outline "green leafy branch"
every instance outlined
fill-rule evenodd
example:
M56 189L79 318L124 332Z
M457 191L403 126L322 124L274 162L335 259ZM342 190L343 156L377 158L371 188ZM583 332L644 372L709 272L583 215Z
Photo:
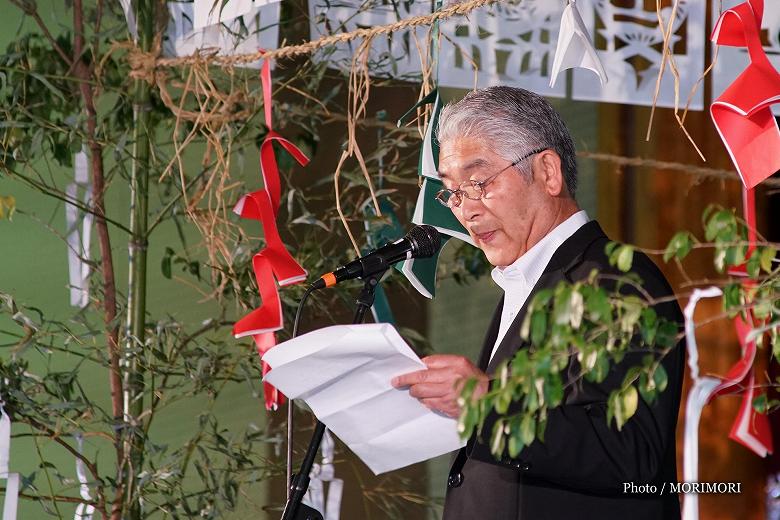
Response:
M626 274L616 276L592 272L587 280L574 283L560 282L556 287L539 291L530 302L520 333L521 338L529 346L518 351L512 360L500 365L488 393L475 400L476 381L469 381L464 387L461 399L463 410L459 420L459 431L465 437L482 431L489 415L499 415L490 433L490 452L500 457L506 450L513 458L536 439L543 441L549 411L562 404L567 388L585 382L598 384L603 382L613 366L626 361L629 354L636 364L629 367L620 385L611 389L606 401L606 420L620 430L636 412L640 398L651 405L666 388L669 379L661 361L683 336L678 324L659 315L653 307L670 299L653 299L642 287L642 281L630 273L637 247L611 242L605 248L610 264ZM749 244L747 226L732 210L710 207L703 214L704 243L688 230L674 235L664 250L644 252L662 255L665 261L682 261L695 249L713 249L713 265L718 273L727 273L736 268L744 269L746 277L731 276L720 282L723 290L723 312L718 318L731 318L751 312L758 324L752 334L760 347L768 337L774 357L780 354L779 268L776 263L777 245L761 241ZM759 396L754 404L755 409L766 412L780 407L780 401Z

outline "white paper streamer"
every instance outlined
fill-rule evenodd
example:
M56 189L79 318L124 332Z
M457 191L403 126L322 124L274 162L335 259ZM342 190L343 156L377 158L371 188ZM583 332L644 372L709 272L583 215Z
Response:
M684 432L683 465L683 481L688 482L698 482L698 454L699 448L698 429L702 409L706 404L715 388L721 383L720 379L707 376L699 377L698 350L695 335L695 325L693 318L696 305L700 299L722 296L722 291L717 287L713 286L705 289L696 289L691 296L683 312L685 319L685 330L688 358L688 363L693 384L688 394L686 405ZM698 496L696 493L684 494L682 520L699 520Z
M335 468L333 464L335 443L330 432L326 428L321 444L322 464L314 464L310 474L311 479L307 493L302 501L323 514L324 520L339 520L340 514L340 507L343 490L343 480L335 478ZM329 483L327 494L325 490L325 482Z
M67 202L65 206L67 237L70 304L80 308L86 307L89 302L89 279L90 269L88 261L90 254L90 247L93 218L92 213L84 213L83 217L79 223L79 208L73 204ZM86 152L83 150L74 155L74 181L66 186L66 193L68 200L81 200L84 206L89 207L90 203L90 188L88 158ZM81 188L83 194L80 199L78 193Z
M89 489L85 465L81 459L76 458L76 472L78 480L80 484L80 496L86 501L91 502L92 498ZM92 516L95 510L94 506L88 503L81 503L77 506L73 520L92 520ZM78 453L82 455L83 449L83 439L81 434L75 434Z
M128 25L128 29L132 36L134 41L137 40L137 26L131 0L118 0L121 5Z
M553 88L561 71L573 68L582 68L590 70L597 74L602 86L608 81L607 75L590 38L588 31L576 6L576 0L570 0L562 15L556 51L551 73L549 86Z
M6 479L6 489L3 510L3 515L2 520L16 520L18 500L19 484L19 473L9 473L11 423L10 418L6 413L3 407L4 402L0 401L0 479Z

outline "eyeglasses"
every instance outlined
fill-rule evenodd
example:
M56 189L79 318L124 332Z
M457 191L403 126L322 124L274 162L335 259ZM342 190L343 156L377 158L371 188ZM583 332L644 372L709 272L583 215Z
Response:
M479 200L483 198L485 194L485 188L503 172L517 165L524 160L547 149L547 147L543 147L532 151L518 159L498 172L481 181L469 180L463 182L454 190L448 189L444 189L437 192L435 196L436 200L443 205L449 208L455 208L461 205L464 197L473 200Z

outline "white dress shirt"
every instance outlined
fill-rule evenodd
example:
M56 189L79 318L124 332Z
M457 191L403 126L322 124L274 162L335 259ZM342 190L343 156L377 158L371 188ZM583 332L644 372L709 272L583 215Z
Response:
M497 337L491 353L490 360L494 356L509 327L523 306L529 295L541 276L552 257L561 244L565 241L590 220L585 211L581 210L571 216L552 230L513 263L504 267L495 267L492 271L492 278L504 292L504 300L499 329Z

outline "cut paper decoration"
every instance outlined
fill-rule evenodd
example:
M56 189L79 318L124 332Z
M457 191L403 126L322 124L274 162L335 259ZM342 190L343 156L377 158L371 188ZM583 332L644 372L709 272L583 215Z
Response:
M712 40L719 45L746 46L750 57L750 63L734 82L712 103L710 110L713 121L745 187L751 189L780 169L780 154L767 152L780 149L780 129L770 109L771 105L780 101L780 75L771 64L761 43L759 34L763 4L763 0L757 0L752 3L745 2L723 12L714 28Z
M0 401L0 479L5 479L6 481L2 520L16 520L17 514L18 498L20 479L19 473L11 473L9 468L10 454L11 424L10 418L5 411L2 401Z
M541 0L524 0L519 3L497 3L488 8L481 8L473 11L464 17L455 17L442 21L439 61L439 72L437 83L438 87L480 88L499 84L525 88L544 96L565 97L566 93L564 82L553 88L548 85L563 7L561 1Z
M163 40L163 55L167 57L178 57L191 55L199 50L214 50L223 55L253 53L260 49L275 49L278 45L280 6L280 0L230 0L222 11L221 23L204 26L195 26L195 14L196 3L173 1L167 3L169 14L169 22ZM119 0L124 12L128 27L133 39L137 40L137 27L131 0ZM261 59L250 63L239 62L234 66L253 68L261 68ZM214 0L202 0L206 3L214 4Z
M283 325L282 309L277 287L294 284L305 280L307 273L290 254L279 235L276 220L281 200L281 182L272 142L277 142L303 167L310 161L294 144L273 130L270 63L266 60L262 63L261 74L265 123L268 131L260 148L260 165L264 188L241 197L233 211L243 218L259 221L263 228L266 246L252 257L253 270L261 299L261 306L240 319L233 327L233 335L237 338L252 336L261 355L276 344L274 331L281 329ZM264 384L266 409L277 409L283 398L272 386ZM267 365L263 362L263 375L268 371Z
M662 61L663 34L659 26L656 2L615 2L608 0L578 0L577 5L586 27L591 28L591 37L598 55L610 80L603 87L598 78L589 71L573 69L572 97L580 100L647 105L652 105L656 82ZM676 0L672 6L664 7L660 13L666 27L676 4L677 12L672 26L670 48L680 76L679 92L681 106L685 104L687 96L700 77L704 67L704 42L701 36L705 30L706 3L698 0ZM656 105L663 107L675 107L674 75L666 73L663 77ZM699 88L691 101L690 109L703 110L703 89ZM629 4L633 7L622 7Z
M75 204L66 201L65 207L66 225L66 244L67 242L70 305L80 308L86 307L89 303L90 248L93 219L93 214L88 212L81 212ZM74 181L68 184L66 188L67 201L80 201L84 207L89 207L91 202L88 160L87 153L82 150L74 155ZM82 195L78 197L81 189Z
M608 81L607 75L590 38L588 29L585 25L577 8L575 0L570 0L562 14L557 46L551 73L549 87L554 87L560 72L572 68L582 68L590 70L597 74L602 86Z
M748 336L754 325L751 311L746 311L748 321L744 321L739 315L734 319L737 335L744 355L732 368L727 376L727 380L715 389L715 396L730 393L740 389L734 388L740 383L745 383L740 409L736 419L732 426L729 437L751 450L759 456L764 457L773 452L773 443L768 418L765 414L757 412L752 405L753 400L756 396L755 378L753 365L757 349L755 340L748 340Z
M685 320L684 324L690 374L693 383L688 393L685 416L683 458L683 482L698 482L699 437L698 432L702 409L709 401L715 389L720 383L720 379L712 377L699 375L698 350L695 333L694 311L699 301L703 298L711 298L721 296L723 292L717 287L713 286L705 289L695 289L688 302L683 312ZM698 493L686 493L683 499L682 520L698 520Z
M760 456L765 456L773 451L773 444L768 419L765 414L757 412L752 406L752 402L756 395L765 391L756 387L753 365L757 350L754 324L751 311L746 311L746 322L739 315L734 319L735 327L742 350L742 357L729 371L726 382L722 383L715 391L718 395L728 393L738 393L742 391L742 400L739 412L730 432L730 438L744 445ZM743 215L748 231L748 255L754 250L757 237L756 224L755 190L743 188ZM748 278L745 264L729 269L729 275L744 277L743 286L748 288L756 283ZM743 383L743 387L736 387L738 383Z
M712 88L713 98L720 96L746 68L750 63L750 56L744 41L735 45L724 43L717 49L718 58L714 65L712 72ZM775 69L780 69L780 2L773 1L763 4L763 16L756 16L761 25L759 33L768 37L761 42L767 58ZM720 16L718 2L713 2L712 7L712 26L715 26ZM734 7L739 4L741 0L722 0L722 7L724 11ZM771 107L776 116L780 115L780 103ZM753 1L751 5L758 8L758 2ZM717 44L713 43L713 50Z
M230 18L225 16L222 23L198 28L194 22L194 3L168 2L169 23L163 43L163 54L167 56L188 56L199 50L214 50L223 55L256 53L259 49L272 49L278 46L280 2L253 2L253 7L242 15ZM241 62L234 64L240 67L261 68L262 60L248 63Z
M235 19L257 11L263 6L275 1L279 2L282 0L228 0L225 2L222 0L195 0L192 3L194 13L193 20L194 28L198 29L231 21Z
M321 447L322 458L320 464L315 463L310 473L310 482L308 490L303 500L305 504L320 512L323 516L323 520L339 520L343 490L343 479L335 478L334 453L335 442L329 430L325 429L322 440ZM326 483L328 490L324 491Z
M335 3L328 0L310 0L308 4L310 25L310 40L313 41L327 35L349 32L358 29L390 24L410 17L431 14L431 3L419 1L385 3L356 0L346 0ZM401 30L385 35L379 35L373 38L368 63L372 75L403 80L420 81L422 67L418 47L423 50L427 44L427 28ZM344 71L350 71L353 57L361 41L355 40L337 44L315 52L311 57L316 63L326 62L328 67Z
M419 225L423 224L432 225L443 235L441 248L433 257L427 258L410 259L394 266L405 275L415 289L427 298L433 298L435 294L437 265L442 251L451 237L474 244L467 232L455 217L451 210L443 206L435 199L435 194L444 187L438 176L438 161L439 147L436 135L439 114L441 110L441 101L438 89L434 89L401 117L398 122L399 127L406 118L418 108L429 104L433 105L430 119L426 128L418 166L418 173L423 180L413 215L412 222Z
M278 406L284 403L284 396L276 387L265 381L265 376L270 370L270 366L266 363L261 361L261 367L263 380L264 400L265 406L267 410L276 410ZM276 336L274 332L265 332L267 333L255 334L253 338L260 359L269 350L277 344Z
M86 473L86 468L83 461L79 458L76 458L76 472L79 483L79 490L81 498L86 502L79 503L74 514L74 520L92 520L95 508L91 504L92 498L89 490L88 481ZM75 437L77 445L77 450L79 454L83 454L83 438L81 434L77 434Z

